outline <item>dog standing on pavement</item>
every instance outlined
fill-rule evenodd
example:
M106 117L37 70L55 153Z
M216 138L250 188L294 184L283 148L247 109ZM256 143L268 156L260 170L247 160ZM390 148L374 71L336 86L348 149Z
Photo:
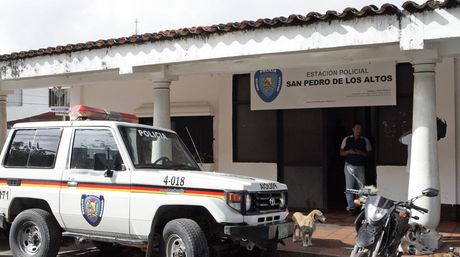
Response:
M324 223L326 219L322 212L318 210L314 210L307 215L303 215L301 212L295 212L292 217L294 223L294 227L293 242L298 242L302 241L305 248L312 245L311 239L313 234L316 229L316 222Z

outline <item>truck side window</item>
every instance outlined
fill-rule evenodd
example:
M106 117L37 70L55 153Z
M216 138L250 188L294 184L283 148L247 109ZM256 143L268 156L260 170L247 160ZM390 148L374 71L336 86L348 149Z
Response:
M79 129L75 131L70 167L73 169L80 169L103 170L109 168L112 170L118 171L122 170L122 166L123 162L115 141L111 131L102 129Z
M51 129L21 130L17 130L9 147L5 161L5 166L10 167L37 168L53 168L55 163L56 157L61 135L61 129L57 128Z

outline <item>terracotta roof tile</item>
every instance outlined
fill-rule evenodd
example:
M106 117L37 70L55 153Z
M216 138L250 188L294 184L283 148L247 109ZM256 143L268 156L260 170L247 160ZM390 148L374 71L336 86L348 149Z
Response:
M102 48L106 48L119 45L130 44L139 44L143 43L170 39L190 37L198 35L206 35L218 33L226 33L235 31L250 30L265 28L273 28L285 26L289 26L308 25L316 22L320 22L336 20L346 20L364 17L382 15L395 15L403 12L414 13L418 13L443 8L453 8L460 5L460 0L446 0L442 2L430 0L420 5L409 0L402 5L402 10L391 4L383 4L380 8L374 5L365 6L360 10L353 8L346 8L340 13L336 11L328 11L323 14L316 12L311 12L305 15L291 15L287 17L276 17L272 19L259 19L255 21L249 21L233 22L209 26L199 26L195 27L161 31L156 33L147 33L140 35L134 35L127 37L122 37L114 39L91 41L85 43L69 44L65 46L50 47L45 49L31 50L30 51L0 55L0 61L6 61L33 57L38 56L57 54Z

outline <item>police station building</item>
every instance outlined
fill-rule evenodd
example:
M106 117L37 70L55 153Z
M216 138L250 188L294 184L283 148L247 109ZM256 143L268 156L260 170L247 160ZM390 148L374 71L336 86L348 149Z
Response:
M368 184L376 184L383 194L393 199L406 199L410 190L414 195L427 187L441 188L441 197L425 199L422 205L430 208L430 215L424 222L436 227L440 217L456 219L460 195L460 129L456 127L460 119L460 3L456 0L441 2L429 1L422 5L409 2L400 7L389 4L378 7L370 5L360 9L348 8L340 12L315 13L183 29L34 50L0 56L0 105L1 143L5 137L8 94L17 89L26 90L62 86L68 96L67 105L79 104L136 114L142 123L175 129L194 153L192 137L206 169L278 180L289 186L289 204L291 209L306 210L314 208L332 210L345 208L343 158L338 154L343 137L351 134L351 128L355 120L363 124L363 135L369 139L373 149L367 160L366 175ZM402 133L413 129L410 176L406 171L407 147L398 141ZM447 136L436 141L436 116L447 120Z

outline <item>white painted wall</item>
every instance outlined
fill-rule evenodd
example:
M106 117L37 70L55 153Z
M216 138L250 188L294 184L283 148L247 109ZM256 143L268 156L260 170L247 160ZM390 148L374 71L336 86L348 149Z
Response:
M441 188L441 201L445 204L456 204L457 202L456 190L457 186L456 179L456 142L457 129L455 124L456 122L455 107L455 99L454 64L454 60L451 58L444 58L441 63L438 63L436 70L436 86L437 113L438 117L444 118L448 125L446 138L442 139L438 142L438 147L439 169Z
M444 118L448 125L446 138L439 140L438 145L439 171L441 186L441 200L443 204L454 204L459 203L457 195L460 195L457 189L458 184L457 179L456 150L456 120L455 109L460 107L455 105L455 90L459 85L455 86L454 77L454 60L451 58L444 58L441 62L437 64L436 71L436 87L437 113L438 117ZM407 199L407 195L408 175L405 170L405 166L377 166L377 183L381 194L395 200L403 200Z
M456 129L455 133L458 134L460 129L460 116L459 118L460 112L460 59L455 57L454 62L454 71L455 77L454 75L455 87L455 107L452 111L455 115L455 121ZM457 185L460 185L460 165L456 165L456 176L455 183L456 181L457 195L457 199L456 203L460 205L460 189ZM460 136L456 138L456 144L455 142L456 149L455 160L460 160Z
M29 89L23 90L23 106L7 106L7 117L8 121L20 119L36 115L43 113L48 112L48 88L41 88L37 89Z
M210 105L214 115L214 157L217 171L251 176L275 180L277 179L277 167L275 163L234 163L232 159L232 74L213 74L211 75L204 75L186 76L180 77L178 81L173 81L171 85L171 103L196 102L206 102ZM136 109L145 104L152 103L153 99L153 82L145 81L116 81L108 83L102 83L95 85L84 85L80 87L80 90L74 89L80 96L81 104L118 111L129 112L134 113ZM74 104L78 104L78 97L70 96ZM129 85L128 90L125 89L127 84Z
M215 74L213 75L200 75L180 77L179 81L174 81L171 86L171 103L190 102L208 102L214 114L214 153L217 171L246 175L277 180L277 167L275 163L233 163L232 136L232 74ZM445 118L448 124L447 137L438 142L439 168L441 179L442 203L449 204L459 203L460 189L457 191L457 175L456 158L456 146L460 148L460 142L456 144L456 116L454 110L460 107L455 105L454 59L444 59L437 65L436 72L438 116ZM119 111L132 112L143 104L152 103L153 95L153 82L145 81L116 81L94 85L86 85L72 89L78 96L72 96L73 105L77 103L79 98L82 104ZM382 194L394 199L403 200L407 198L407 190L408 176L404 166L378 166L377 171L377 182ZM456 65L456 73L460 73L460 66ZM125 85L129 83L129 90L124 90ZM456 87L460 87L458 81Z

